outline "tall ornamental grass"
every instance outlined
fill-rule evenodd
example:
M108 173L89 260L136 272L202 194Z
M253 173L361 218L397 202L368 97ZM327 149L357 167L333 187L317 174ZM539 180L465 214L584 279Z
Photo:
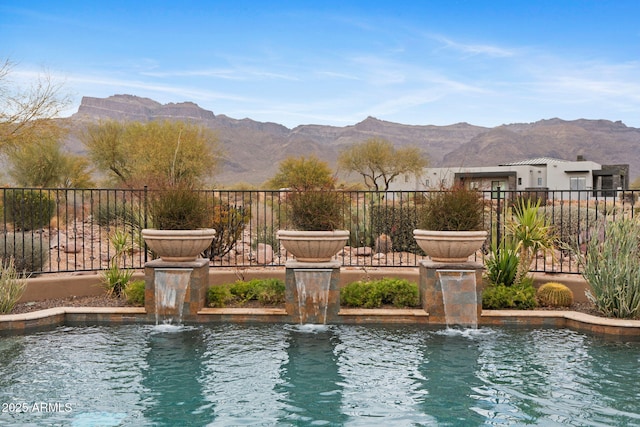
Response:
M22 295L26 287L27 280L25 276L17 272L13 259L11 257L7 262L2 264L0 268L0 314L7 314L11 312Z
M604 315L617 318L640 318L640 221L636 218L624 218L615 221L604 223L603 231L596 232L588 243L585 254L579 254L579 260L583 270L583 276L592 288L587 292L587 296Z

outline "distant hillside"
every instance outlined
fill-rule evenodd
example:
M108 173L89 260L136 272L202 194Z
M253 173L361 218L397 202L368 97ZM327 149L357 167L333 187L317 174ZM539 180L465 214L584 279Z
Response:
M335 166L339 151L353 142L360 142L372 137L384 138L399 146L413 143L429 155L431 166L486 166L544 156L572 160L578 155L602 164L629 163L632 180L640 174L640 129L628 127L621 123L602 120L587 120L565 121L558 119L544 120L529 124L512 124L488 128L462 123L446 126L420 125L407 125L384 121L369 117L357 124L343 127L316 125L302 125L290 130L281 124L258 122L247 118L238 120L203 109L191 102L162 104L150 99L129 95L115 95L107 98L84 97L77 113L69 119L73 128L80 129L88 123L104 119L148 121L158 119L175 119L192 121L203 124L216 132L226 152L223 172L216 177L219 184L246 182L257 185L274 175L279 162L286 157L313 154ZM68 142L73 151L82 153L82 145L73 138Z

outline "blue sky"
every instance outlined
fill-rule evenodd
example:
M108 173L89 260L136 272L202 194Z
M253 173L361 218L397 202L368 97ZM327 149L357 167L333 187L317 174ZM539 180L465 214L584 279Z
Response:
M301 124L353 125L369 116L400 123L445 125L461 122L489 126L557 117L568 120L579 118L621 120L629 126L640 127L640 0L468 1L188 1L58 1L0 0L0 56L17 62L12 78L24 84L46 70L75 100L65 115L76 111L82 96L105 97L115 94L134 94L164 103L190 101L217 114L280 123L291 128Z

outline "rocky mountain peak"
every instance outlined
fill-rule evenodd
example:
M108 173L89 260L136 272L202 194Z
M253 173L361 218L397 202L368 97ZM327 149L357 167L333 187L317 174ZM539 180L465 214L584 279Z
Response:
M105 98L83 97L78 111L73 117L81 118L102 119L106 118L118 120L133 120L146 121L165 118L178 119L186 119L209 120L215 117L213 112L203 109L193 102L172 103L162 104L150 99L131 95L123 94L125 95L115 95Z

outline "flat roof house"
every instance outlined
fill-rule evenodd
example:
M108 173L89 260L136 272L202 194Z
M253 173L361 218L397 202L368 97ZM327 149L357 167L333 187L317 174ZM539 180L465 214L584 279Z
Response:
M424 191L450 187L456 183L463 183L470 187L485 191L507 190L530 191L591 190L588 197L614 197L618 191L628 189L629 181L629 165L601 165L578 156L577 160L573 161L544 157L509 163L489 167L437 168L425 168L420 176L399 176L390 186L391 191L410 190Z

